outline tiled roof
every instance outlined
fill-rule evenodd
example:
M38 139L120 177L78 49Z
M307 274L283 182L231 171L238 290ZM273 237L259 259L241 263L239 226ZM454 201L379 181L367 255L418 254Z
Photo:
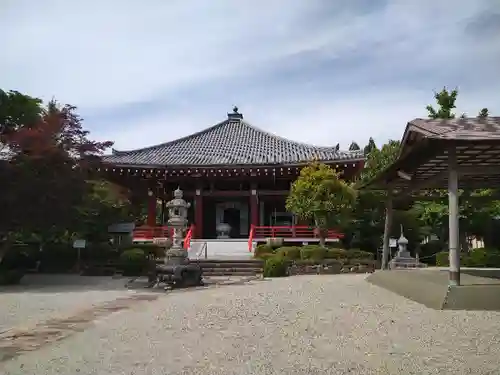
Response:
M339 151L334 147L319 147L292 141L282 138L261 130L243 121L241 113L228 114L228 119L207 129L183 138L166 143L146 148L129 151L119 151L113 150L113 154L102 157L105 163L120 165L149 166L213 166L236 165L272 165L304 163L316 159L321 161L346 160L363 160L363 155L361 151Z
M476 117L474 118L437 119L416 119L408 123L408 130L420 133L427 138L439 139L458 140L500 139L500 117L490 117L482 118Z

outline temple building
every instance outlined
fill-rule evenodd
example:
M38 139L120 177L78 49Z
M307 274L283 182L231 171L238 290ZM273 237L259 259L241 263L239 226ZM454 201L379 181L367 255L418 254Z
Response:
M343 179L351 179L359 173L364 164L364 157L361 151L339 151L337 147L319 147L285 139L257 128L244 121L243 116L236 107L225 120L204 130L182 138L157 145L129 151L112 151L111 155L103 156L103 172L106 179L130 189L135 202L148 202L147 227L163 226L165 218L162 208L165 202L172 198L172 192L179 187L184 193L184 199L191 203L188 219L192 226L193 238L207 239L216 238L220 224L228 224L230 238L248 238L252 228L294 226L296 222L292 215L285 210L285 203L291 184L298 176L302 167L315 160L325 163L341 171ZM157 216L157 206L162 213Z

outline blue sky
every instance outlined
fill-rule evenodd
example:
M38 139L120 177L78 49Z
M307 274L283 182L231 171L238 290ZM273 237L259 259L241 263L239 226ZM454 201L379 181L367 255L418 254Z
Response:
M401 136L407 120L426 116L425 106L433 102L433 91L446 86L460 89L457 112L473 116L483 107L500 116L500 2L495 0L150 0L143 2L132 0L85 1L51 0L3 0L0 4L0 35L8 37L1 41L0 82L2 89L14 89L46 99L54 98L77 106L94 138L115 141L115 148L124 150L165 142L203 129L225 119L234 104L238 106L248 122L267 131L295 140L320 145L335 145L338 141L345 149L353 139L363 145L371 135L380 143Z

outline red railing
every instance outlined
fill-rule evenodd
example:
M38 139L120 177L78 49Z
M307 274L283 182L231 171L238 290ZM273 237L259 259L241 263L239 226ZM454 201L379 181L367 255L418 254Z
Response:
M319 233L317 228L310 226L253 226L251 231L252 239L257 238L268 238L272 237L289 238L319 238ZM327 230L326 239L338 239L343 238L344 235L336 230L332 229Z
M255 230L255 226L252 224L251 223L250 229L248 243L248 248L250 253L252 251L253 243L254 234Z
M171 238L172 234L172 228L165 226L153 226L155 227L144 225L146 226L141 226L137 228L133 231L133 238L135 241L146 240L153 240L153 238Z
M193 225L191 225L185 236L184 241L184 249L188 250L190 246L190 243L194 233L195 226Z

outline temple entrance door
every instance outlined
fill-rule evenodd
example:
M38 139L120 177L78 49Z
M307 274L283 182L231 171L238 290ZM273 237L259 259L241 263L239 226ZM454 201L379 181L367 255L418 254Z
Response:
M230 235L231 238L236 238L241 237L240 228L240 210L236 208L226 208L223 213L223 222L231 226Z

